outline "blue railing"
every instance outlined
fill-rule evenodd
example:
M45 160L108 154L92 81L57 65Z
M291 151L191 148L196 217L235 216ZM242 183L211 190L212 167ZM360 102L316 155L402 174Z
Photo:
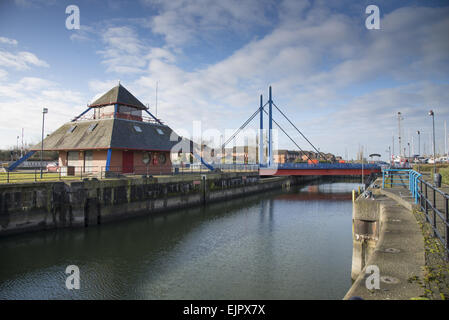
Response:
M408 169L395 169L389 168L391 169L382 169L382 188L385 188L386 184L390 186L390 188L394 186L400 186L407 187L411 193L415 203L418 203L419 195L419 179L422 175L414 170Z
M278 169L359 169L376 170L376 169L380 170L381 166L374 164L368 164L344 163L319 163L315 164L303 163L285 163L281 164L276 164L271 167L275 167ZM267 165L260 165L261 168L267 168Z

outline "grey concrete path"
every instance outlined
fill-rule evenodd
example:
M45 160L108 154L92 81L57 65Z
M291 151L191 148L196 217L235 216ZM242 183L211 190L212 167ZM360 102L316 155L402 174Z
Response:
M425 259L424 242L421 230L411 210L413 203L409 192L403 188L396 188L387 190L375 190L375 200L380 202L381 211L380 216L381 228L378 242L375 250L369 259L363 271L346 295L345 299L355 296L368 300L403 299L407 300L424 294L422 288L416 283L410 283L409 278L416 276L421 277L422 273L421 267L425 265ZM380 273L380 289L374 290L369 290L366 285L367 278L371 275L366 273L366 268L371 265L378 266Z

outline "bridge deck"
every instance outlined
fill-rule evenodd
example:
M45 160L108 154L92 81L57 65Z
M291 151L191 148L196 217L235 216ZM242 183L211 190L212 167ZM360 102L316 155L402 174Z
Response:
M371 164L361 165L363 164L338 164L326 163L314 164L292 163L280 164L274 167L260 166L259 175L270 176L284 176L288 175L295 176L304 176L311 175L328 176L365 175L369 175L373 173L381 173L381 167L377 165Z

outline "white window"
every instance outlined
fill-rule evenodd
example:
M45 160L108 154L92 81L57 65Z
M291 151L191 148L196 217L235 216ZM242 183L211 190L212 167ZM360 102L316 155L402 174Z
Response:
M67 165L70 166L74 166L78 165L79 155L78 156L78 151L69 151L67 154Z
M161 135L165 134L164 133L160 128L156 128L157 133Z
M142 130L139 126L135 125L134 124L134 128L136 132L142 132Z
M95 124L91 124L88 128L88 131L91 132L97 127L98 123L93 123Z

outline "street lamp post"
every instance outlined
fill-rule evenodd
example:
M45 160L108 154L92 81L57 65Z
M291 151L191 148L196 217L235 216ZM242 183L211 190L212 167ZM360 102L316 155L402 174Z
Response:
M19 159L19 136L17 136L17 140L16 153L16 159Z
M418 137L418 153L421 157L420 150L420 131L419 130L417 131Z
M436 161L435 144L435 131L434 118L434 114L433 110L430 110L428 114L431 116L432 116L433 132L433 155L434 169L433 171L434 175L434 179L435 180L436 173Z
M43 108L42 115L43 113L42 129L41 146L41 159L40 168L41 166L40 174L41 180L43 176L43 160L44 144L43 139L44 141L44 128L45 114L48 113L48 109L47 108Z

